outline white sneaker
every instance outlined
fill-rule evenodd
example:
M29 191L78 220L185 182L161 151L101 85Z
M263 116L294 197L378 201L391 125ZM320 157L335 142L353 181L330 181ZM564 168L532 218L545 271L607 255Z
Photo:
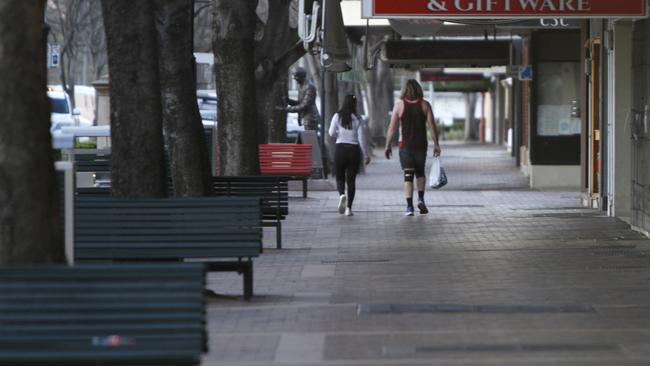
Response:
M353 216L353 214L350 208L346 208L345 211L345 215L348 216Z
M341 195L339 200L338 211L340 214L344 214L344 213L346 210L346 197L345 195Z

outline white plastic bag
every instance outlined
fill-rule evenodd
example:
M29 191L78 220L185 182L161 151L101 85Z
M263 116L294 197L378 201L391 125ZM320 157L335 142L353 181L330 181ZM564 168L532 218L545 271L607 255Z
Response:
M439 157L434 157L433 162L431 166L429 177L429 186L434 189L438 189L442 187L447 184L447 177L443 167L442 166L441 161Z

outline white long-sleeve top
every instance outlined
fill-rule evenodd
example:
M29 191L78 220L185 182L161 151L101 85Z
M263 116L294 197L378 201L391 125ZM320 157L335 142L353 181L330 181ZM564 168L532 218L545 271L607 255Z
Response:
M363 123L358 119L356 115L352 114L352 129L346 129L341 126L339 115L337 112L332 118L329 129L329 135L337 138L336 143L354 144L359 145L364 156L368 156L365 151L363 142L364 138L363 133Z

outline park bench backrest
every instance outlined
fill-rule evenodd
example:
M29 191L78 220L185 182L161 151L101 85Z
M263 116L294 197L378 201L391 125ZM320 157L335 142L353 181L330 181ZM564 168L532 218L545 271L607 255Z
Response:
M312 146L309 144L259 144L259 153L260 173L263 175L276 175L297 176L306 177L311 175L312 166L311 161L312 155L311 150Z
M93 154L77 153L74 157L76 166L75 168L77 172L110 172L111 168L111 154Z
M213 177L213 186L215 195L220 196L251 197L260 197L262 200L262 212L265 219L283 219L288 213L288 178L280 176L241 176L237 177L231 176L220 176L218 177Z
M24 366L59 365L74 366L101 365L197 365L201 355L206 350L205 309L203 294L205 283L205 271L200 264L180 264L98 265L19 267L0 268L0 365Z
M260 198L236 197L165 198L124 198L90 196L77 196L75 200L75 259L180 259L184 258L255 257L259 255L262 237L260 202Z

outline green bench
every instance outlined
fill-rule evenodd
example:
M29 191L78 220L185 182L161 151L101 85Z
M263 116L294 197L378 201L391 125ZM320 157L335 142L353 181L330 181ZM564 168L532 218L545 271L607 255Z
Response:
M213 177L213 182L214 194L218 196L241 197L261 197L262 225L265 227L276 227L276 249L282 249L282 222L288 214L288 177L280 176L220 176L218 177Z
M200 264L167 264L141 265L82 265L73 267L59 266L0 268L0 365L26 366L149 365L172 366L196 365L200 363L201 354L207 350L204 290L205 282L204 270Z
M110 172L111 168L111 157L110 153L89 153L79 152L74 155L76 172Z
M108 196L79 195L75 198L74 261L204 261L207 271L234 271L243 274L244 299L249 300L253 293L253 258L259 256L262 240L260 199L244 197L160 198L116 198Z

